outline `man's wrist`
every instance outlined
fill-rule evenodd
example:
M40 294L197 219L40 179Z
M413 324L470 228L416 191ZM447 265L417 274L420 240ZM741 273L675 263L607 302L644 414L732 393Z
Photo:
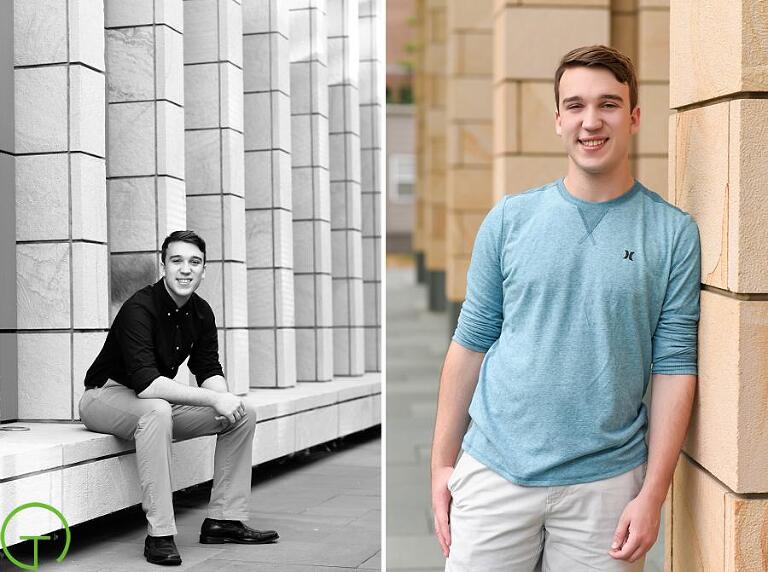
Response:
M667 495L668 487L664 487L649 485L643 485L638 495L640 497L656 505L660 508L664 504Z

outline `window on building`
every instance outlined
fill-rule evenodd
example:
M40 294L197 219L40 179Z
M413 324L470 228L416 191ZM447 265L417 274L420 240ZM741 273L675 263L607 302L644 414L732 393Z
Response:
M395 203L408 204L412 203L414 199L415 167L415 158L413 154L397 153L389 154L388 176L389 196L389 200Z

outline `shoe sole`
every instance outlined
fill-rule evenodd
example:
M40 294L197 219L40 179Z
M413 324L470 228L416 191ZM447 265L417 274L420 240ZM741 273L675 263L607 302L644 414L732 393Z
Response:
M262 540L244 540L232 539L227 537L205 536L201 535L198 541L202 544L222 544L226 543L243 544L268 544L276 542L279 538L279 536Z
M182 564L181 558L178 561L174 560L159 560L153 559L148 556L148 552L145 548L144 555L148 562L153 564L169 566L178 566Z

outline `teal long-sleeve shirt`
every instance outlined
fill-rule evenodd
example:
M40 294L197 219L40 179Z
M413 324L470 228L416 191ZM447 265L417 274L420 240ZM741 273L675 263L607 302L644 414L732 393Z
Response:
M637 182L623 195L610 201L595 203L583 201L571 195L560 180L528 192L503 198L488 214L476 236L467 281L467 291L453 339L467 349L485 353L478 384L469 409L471 424L462 444L463 449L511 482L532 486L553 486L601 480L630 470L647 460L645 437L648 416L642 400L652 374L696 374L700 281L700 248L698 230L692 218Z

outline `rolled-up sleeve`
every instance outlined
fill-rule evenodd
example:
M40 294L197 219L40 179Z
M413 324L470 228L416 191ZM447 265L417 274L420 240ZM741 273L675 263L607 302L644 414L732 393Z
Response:
M120 311L120 325L116 330L119 345L125 367L125 383L138 394L148 387L153 381L162 375L158 368L156 360L153 336L153 320L148 310L137 303L128 303Z
M219 359L217 330L214 315L210 307L206 305L203 311L204 315L202 333L192 348L188 364L190 371L195 375L196 381L199 387L206 379L216 375L224 375Z
M653 365L653 373L662 374L697 374L697 331L700 309L700 245L698 229L692 218L688 217L678 236L673 249L672 265L660 316L652 339Z
M493 207L482 223L475 238L469 270L467 276L467 287L465 301L463 302L453 340L469 350L485 353L496 341L500 336L503 318L503 279L501 267L501 242L504 230L504 211L508 196Z

